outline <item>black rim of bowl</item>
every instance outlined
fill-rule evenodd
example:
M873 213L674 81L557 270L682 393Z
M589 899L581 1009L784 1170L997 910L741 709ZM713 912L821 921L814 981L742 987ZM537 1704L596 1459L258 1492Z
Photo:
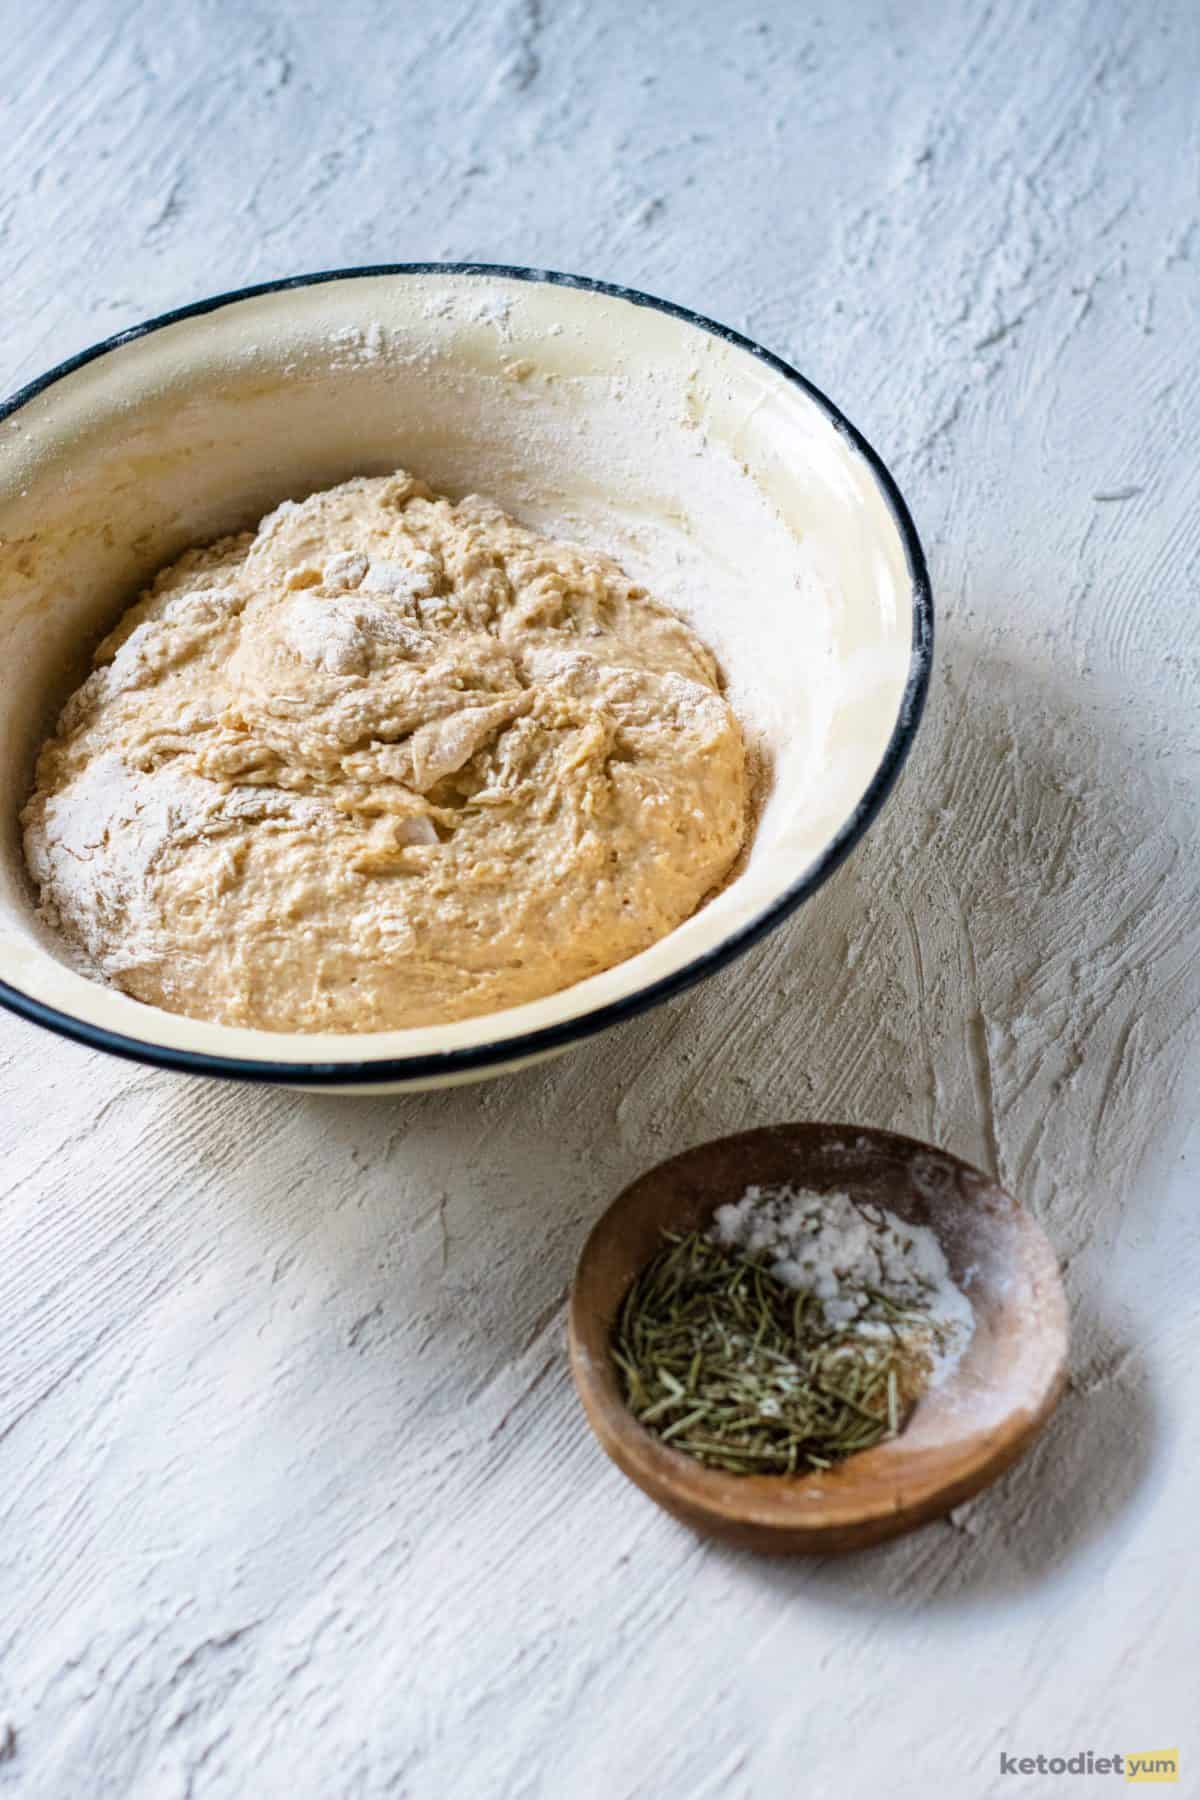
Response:
M89 347L26 385L0 405L1 422L46 389L90 362L155 331L259 296L331 282L397 276L441 275L509 279L592 292L658 311L738 347L806 394L870 467L903 541L912 594L912 648L906 685L895 725L877 770L850 818L806 871L758 916L681 969L628 996L549 1027L471 1047L425 1055L339 1061L280 1062L177 1049L133 1038L77 1019L0 982L0 1005L67 1038L130 1060L183 1072L278 1085L330 1086L371 1085L452 1077L537 1057L588 1038L684 992L749 949L807 899L841 865L883 807L911 747L923 712L932 667L933 603L925 557L907 505L881 457L826 395L786 362L738 332L689 309L628 287L560 272L500 264L419 262L371 265L314 272L232 290L165 313Z

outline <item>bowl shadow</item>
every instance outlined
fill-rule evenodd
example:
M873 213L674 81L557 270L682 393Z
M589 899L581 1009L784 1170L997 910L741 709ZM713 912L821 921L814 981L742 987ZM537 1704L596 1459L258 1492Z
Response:
M1132 1347L1105 1330L1091 1308L1078 1307L1075 1321L1089 1337L1103 1336L1109 1348L1101 1364L1076 1371L1046 1429L1027 1454L991 1488L945 1517L893 1542L848 1556L788 1560L765 1570L762 1561L744 1552L713 1547L750 1581L766 1579L800 1603L830 1611L878 1611L884 1599L892 1618L909 1619L915 1613L978 1606L1049 1581L1103 1537L1111 1556L1134 1528L1137 1506L1162 1474L1162 1446L1152 1382L1145 1368L1136 1364Z

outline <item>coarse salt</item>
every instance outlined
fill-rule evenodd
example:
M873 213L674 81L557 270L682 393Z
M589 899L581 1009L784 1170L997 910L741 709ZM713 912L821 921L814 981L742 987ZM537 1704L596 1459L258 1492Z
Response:
M928 1319L932 1386L945 1379L961 1357L974 1331L974 1315L969 1299L954 1282L936 1234L929 1227L912 1224L875 1202L856 1200L844 1192L822 1193L793 1187L751 1185L739 1201L722 1206L716 1212L710 1234L715 1242L762 1262L786 1286L813 1294L820 1303L824 1325L831 1330L853 1326L870 1307L873 1293L900 1307L917 1309ZM862 1319L861 1330L870 1335L880 1329L877 1321Z

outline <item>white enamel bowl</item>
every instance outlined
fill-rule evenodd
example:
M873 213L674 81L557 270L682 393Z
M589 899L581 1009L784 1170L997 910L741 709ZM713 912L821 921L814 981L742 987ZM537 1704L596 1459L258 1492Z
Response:
M834 870L874 819L913 740L928 683L933 615L922 551L904 503L879 459L829 402L794 371L738 335L645 295L547 272L477 266L412 265L307 276L202 302L116 337L41 377L0 409L0 1003L56 1032L147 1063L204 1074L347 1091L417 1088L482 1078L546 1057L675 994L723 965L787 916ZM607 548L662 599L691 619L721 657L730 695L771 776L750 853L737 878L693 918L643 954L546 1000L456 1024L358 1036L271 1033L199 1022L140 1004L72 969L37 923L20 853L17 812L29 790L34 755L97 641L151 573L190 545L251 524L281 499L402 465L453 494L483 491L528 523Z

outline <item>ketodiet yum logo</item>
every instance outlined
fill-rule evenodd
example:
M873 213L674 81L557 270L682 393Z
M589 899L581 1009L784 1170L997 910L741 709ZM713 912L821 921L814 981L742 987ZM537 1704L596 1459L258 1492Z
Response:
M1097 1755L1091 1751L1079 1752L1067 1757L1039 1754L1035 1756L1016 1756L1003 1752L1000 1756L1000 1773L1005 1774L1030 1775L1114 1775L1128 1782L1149 1783L1176 1783L1179 1779L1179 1749Z

